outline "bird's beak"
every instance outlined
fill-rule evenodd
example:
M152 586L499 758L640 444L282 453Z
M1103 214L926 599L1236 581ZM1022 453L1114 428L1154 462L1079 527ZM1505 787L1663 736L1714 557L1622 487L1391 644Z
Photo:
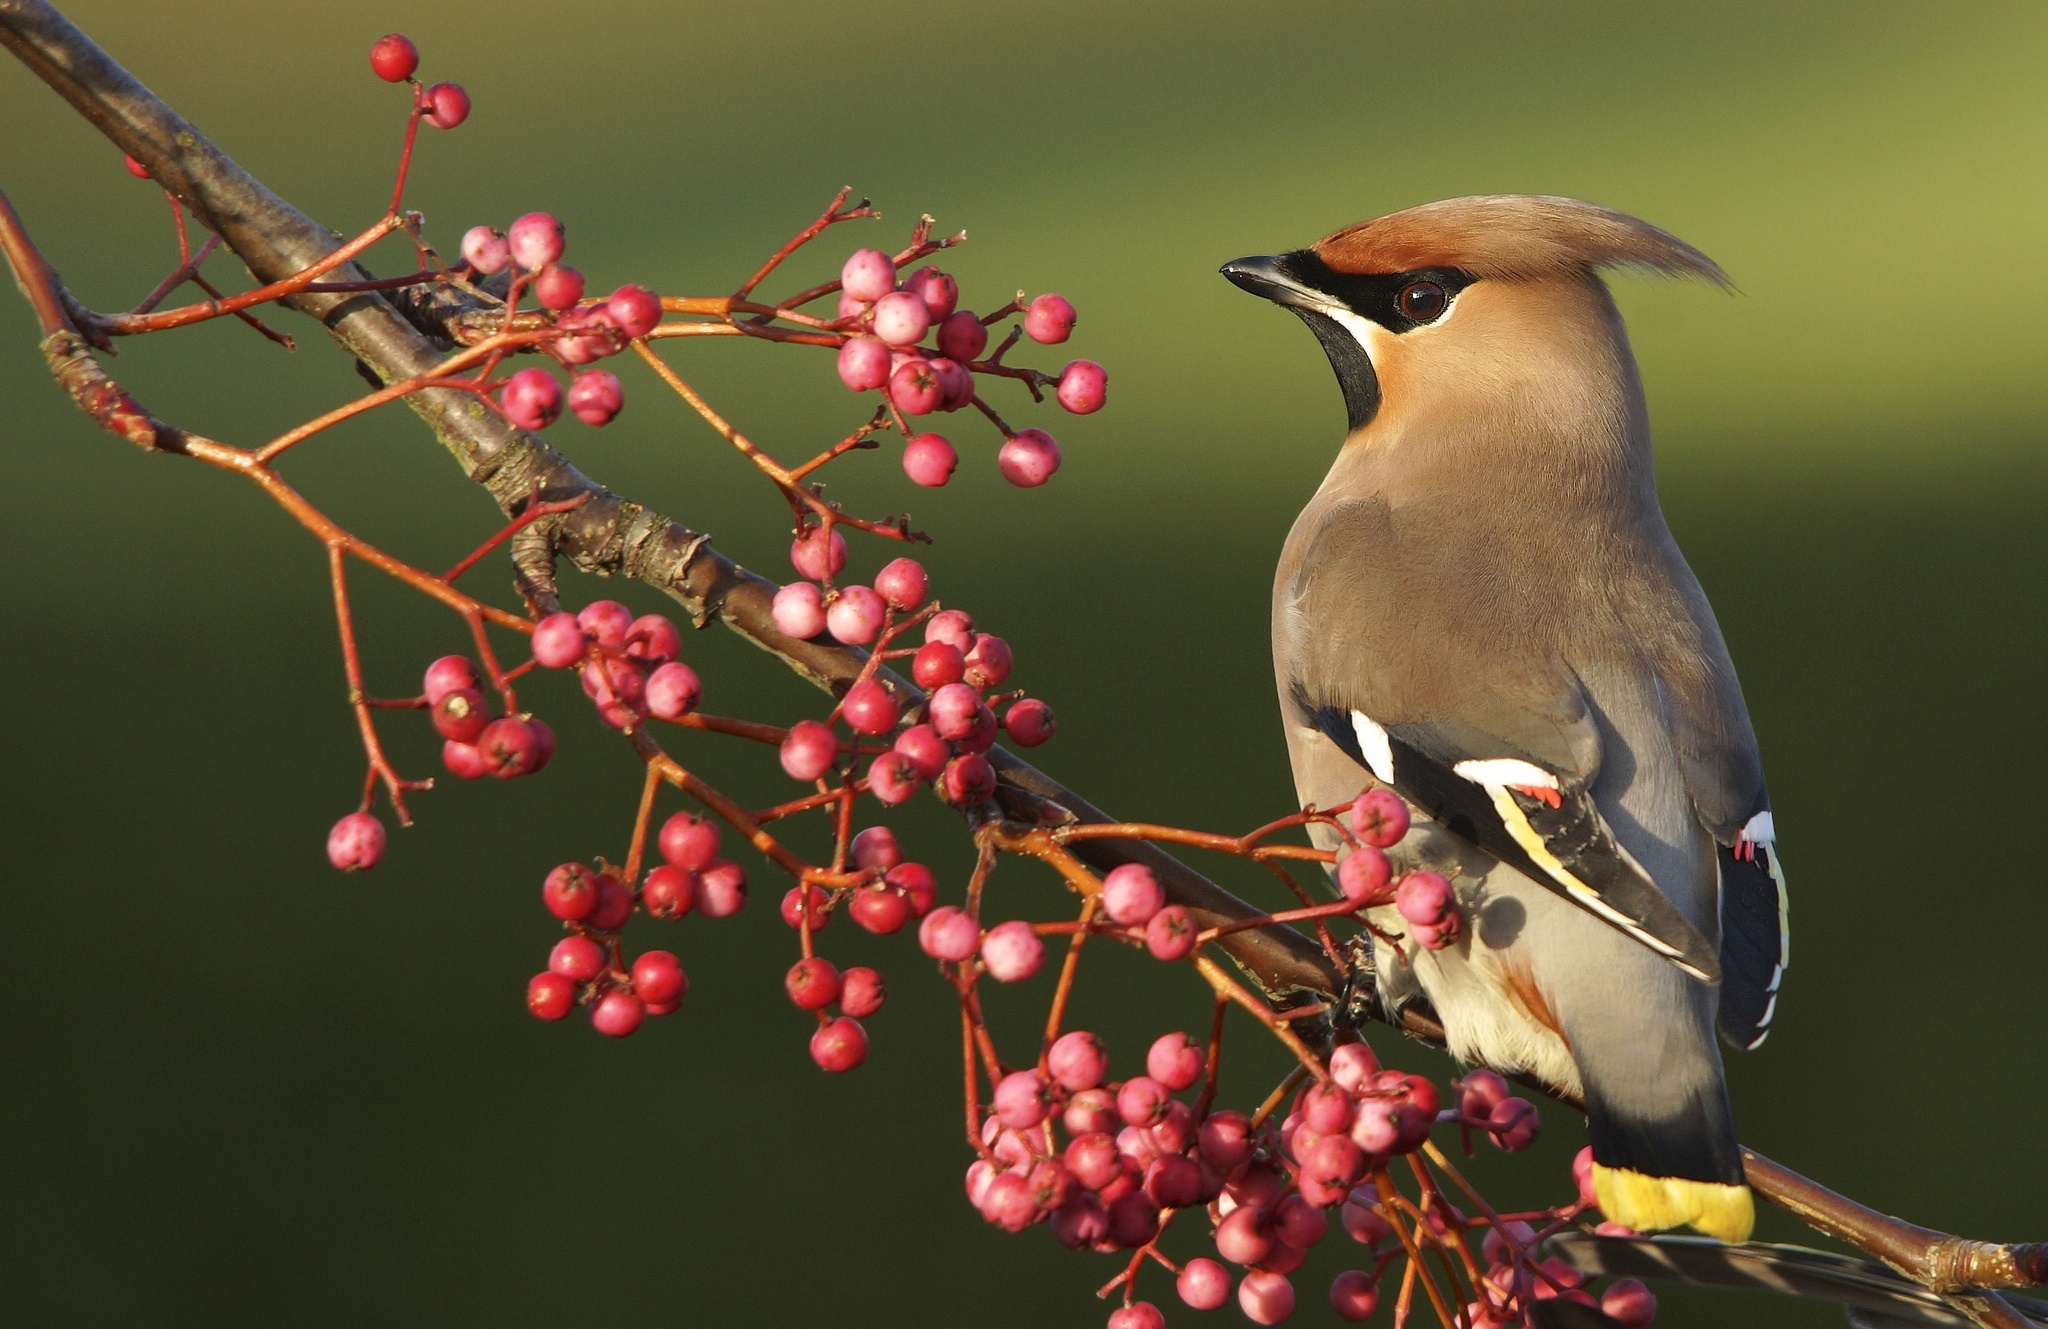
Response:
M1289 272L1288 255L1261 255L1242 258L1223 264L1219 272L1242 289L1286 307L1320 309L1328 304L1328 297L1302 284Z

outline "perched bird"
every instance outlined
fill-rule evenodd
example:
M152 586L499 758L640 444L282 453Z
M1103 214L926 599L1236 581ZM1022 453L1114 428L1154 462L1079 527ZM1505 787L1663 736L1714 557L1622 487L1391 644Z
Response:
M1614 266L1728 282L1709 258L1660 229L1608 209L1558 197L1482 196L1428 204L1338 231L1308 248L1225 264L1229 280L1298 314L1320 341L1341 386L1350 426L1331 470L1289 534L1274 581L1273 658L1299 800L1326 809L1385 785L1411 805L1413 830L1394 852L1397 865L1450 877L1467 926L1449 947L1375 943L1378 995L1390 1009L1426 997L1461 1060L1532 1075L1582 1097L1588 1111L1596 1193L1607 1216L1642 1231L1686 1225L1727 1241L1746 1240L1754 1216L1713 1031L1745 1049L1764 1040L1788 956L1785 898L1762 767L1735 672L1711 610L1658 507L1644 394L1620 315L1599 273ZM1381 908L1374 922L1399 935L1401 915Z

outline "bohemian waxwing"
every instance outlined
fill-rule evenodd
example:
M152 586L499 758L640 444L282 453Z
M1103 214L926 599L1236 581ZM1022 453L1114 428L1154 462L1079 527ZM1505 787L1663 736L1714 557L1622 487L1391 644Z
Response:
M1393 853L1398 867L1432 869L1451 879L1467 925L1448 948L1375 942L1377 995L1389 1009L1425 997L1461 1060L1536 1076L1586 1102L1601 1210L1641 1231L1687 1224L1726 1241L1746 1240L1754 1217L1713 1030L1744 1049L1764 1040L1789 952L1785 899L1762 768L1736 676L1709 606L1658 507L1644 394L1622 321L1599 272L1613 265L1727 282L1712 260L1663 231L1608 209L1556 197L1486 196L1432 203L1339 231L1309 248L1226 264L1230 280L1299 314L1321 342L1341 385L1350 427L1330 473L1290 531L1276 576L1272 623L1276 674L1297 793L1303 805L1333 807L1382 784L1411 805L1414 828ZM1372 915L1385 932L1405 933L1398 911Z

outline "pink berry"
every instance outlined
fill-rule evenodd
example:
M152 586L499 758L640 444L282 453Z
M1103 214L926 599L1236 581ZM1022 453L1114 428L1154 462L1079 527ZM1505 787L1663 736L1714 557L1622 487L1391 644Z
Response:
M501 233L486 225L477 225L466 232L462 238L460 251L465 261L481 275L492 275L504 269L511 261L509 247Z
M1233 1169L1250 1158L1253 1146L1253 1133L1249 1118L1234 1111L1212 1112L1198 1130L1197 1141L1202 1158L1216 1168L1226 1171Z
M1331 1053L1329 1065L1333 1080L1348 1092L1355 1094L1361 1092L1371 1078L1379 1073L1381 1068L1371 1049L1361 1041L1340 1045Z
M1044 484L1059 468L1061 461L1060 451L1055 440L1043 430L1032 428L1020 431L1006 440L998 452L998 469L1007 481L1019 487L1036 487Z
M1438 928L1456 907L1455 896L1448 881L1436 872L1416 871L1403 876L1395 891L1395 902L1400 913L1411 924Z
M838 297L836 319L842 323L850 321L857 322L866 315L870 306L869 302L859 300L842 291Z
M540 430L551 424L558 418L562 403L562 396L558 382L548 371L537 367L530 367L515 372L509 377L500 394L500 404L505 415L514 425L527 430Z
M1125 1082L1117 1091L1116 1101L1118 1114L1127 1126L1148 1126L1160 1120L1171 1094L1166 1085L1148 1076L1137 1076Z
M604 952L598 944L586 937L577 935L563 938L551 951L549 961L550 970L573 981L584 982L594 978L604 966Z
M841 973L840 1008L846 1015L863 1018L874 1015L886 1001L886 990L878 972L866 966L854 966Z
M465 656L451 655L438 658L428 666L423 679L423 693L430 706L437 703L448 692L463 688L476 689L477 681L470 662Z
M1361 1271L1351 1270L1339 1274L1331 1283L1329 1295L1332 1308L1343 1319L1355 1322L1367 1320L1377 1307L1379 1295L1377 1285L1370 1276Z
M146 180L151 178L149 168L130 155L124 154L124 166L129 173L136 178Z
M1107 1055L1098 1037L1088 1031L1071 1031L1055 1040L1047 1054L1047 1069L1057 1084L1071 1092L1091 1089L1101 1084L1107 1070Z
M1356 1106L1351 1094L1333 1082L1313 1083L1300 1097L1297 1109L1305 1126L1320 1136L1348 1132L1355 1115Z
M944 356L964 366L978 359L986 348L988 340L987 329L971 311L960 310L942 319L938 335L938 346Z
M880 388L890 381L892 362L889 346L871 336L853 336L841 345L837 359L837 371L845 386L856 392Z
M922 918L932 910L937 895L936 880L930 869L920 863L905 862L889 870L885 878L888 884L902 892L911 905L914 916Z
M1510 1220L1505 1225L1505 1236L1502 1228L1489 1227L1482 1243L1482 1255L1488 1265L1501 1266L1512 1263L1518 1250L1525 1251L1534 1245L1535 1233L1532 1226L1524 1222Z
M587 637L574 615L564 612L546 616L535 627L532 639L532 649L535 660L544 667L554 669L566 668L582 661L587 647Z
M942 772L938 785L942 797L955 807L966 808L976 807L993 796L998 781L989 762L979 754L971 753L953 759Z
M847 909L856 925L874 935L892 935L911 919L912 911L909 902L899 891L882 884L855 888L850 894Z
M632 612L624 605L612 600L599 600L586 605L578 614L579 625L600 646L608 650L624 651L634 620Z
M967 683L978 689L998 688L1008 677L1013 666L1013 655L1006 641L991 634L977 633L964 657L964 678Z
M1003 718L1003 727L1019 746L1029 748L1041 745L1054 734L1056 727L1052 709L1042 700L1027 698L1020 700L1008 708Z
M600 1033L610 1037L621 1038L629 1036L640 1028L646 1014L646 1008L641 999L621 989L612 989L604 994L592 1007L591 1020L593 1027Z
M476 745L490 773L500 778L513 778L532 773L545 763L539 752L543 742L532 724L512 717L504 717L490 723L479 737Z
M838 743L831 730L817 720L803 720L789 730L780 748L781 766L792 778L807 782L819 779L831 769L837 756Z
M443 743L442 756L445 767L452 773L465 780L476 780L490 774L490 770L482 754L476 746L449 741Z
M1107 1329L1165 1329L1166 1319L1162 1312L1150 1302L1135 1302L1113 1312L1109 1318Z
M846 566L847 546L843 535L835 528L826 536L824 525L809 526L792 544L790 561L800 575L814 581L823 582L838 574Z
M1323 1210L1309 1203L1298 1194L1284 1198L1274 1210L1275 1234L1290 1246L1305 1250L1319 1244L1326 1234L1328 1225L1327 1215Z
M1138 863L1125 863L1114 868L1104 877L1101 895L1103 911L1115 922L1127 926L1139 926L1148 923L1165 905L1164 892L1150 868Z
M1230 1296L1231 1276L1223 1266L1205 1257L1195 1257L1184 1264L1176 1282L1176 1290L1185 1304L1197 1310L1212 1310L1220 1308Z
M771 613L778 631L789 637L801 640L814 638L824 631L826 620L821 591L816 584L808 581L797 581L781 587L773 598Z
M708 867L716 859L721 834L715 823L688 812L677 812L662 824L657 836L657 845L664 859L669 863L687 870L700 871Z
M1047 1086L1034 1070L1020 1070L1007 1075L996 1085L993 1097L993 1108L997 1120L1010 1129L1025 1130L1042 1123L1050 1109L1050 1094Z
M928 593L928 579L925 569L915 559L900 557L885 565L876 575L874 588L891 608L904 613L914 611L924 603Z
M1145 946L1155 958L1164 961L1180 960L1192 953L1196 946L1198 928L1190 912L1184 906L1170 905L1157 912L1146 925Z
M575 1004L576 984L571 980L550 970L533 977L529 982L527 993L528 1010L538 1018L550 1021L564 1019Z
M1340 891L1348 902L1358 906L1382 902L1391 878L1391 864L1382 851L1369 845L1361 845L1350 851L1338 865L1337 880Z
M885 685L871 678L856 683L847 693L842 703L842 716L855 733L871 737L885 734L896 725L900 710L897 700Z
M1098 363L1086 360L1078 360L1068 364L1060 375L1056 395L1061 406L1074 414L1090 414L1102 408L1106 395L1106 373Z
M843 1015L822 1026L810 1039L810 1050L813 1060L828 1073L843 1073L858 1067L867 1056L868 1042L864 1029L855 1019Z
M1247 1204L1241 1204L1223 1217L1214 1236L1217 1251L1225 1260L1242 1265L1256 1264L1268 1257L1274 1245L1270 1216L1261 1208Z
M1162 1036L1151 1045L1146 1058L1147 1075L1174 1091L1186 1089L1200 1079L1206 1064L1206 1055L1202 1046L1193 1043L1186 1033L1176 1031Z
M922 416L937 410L944 397L941 380L925 359L912 359L897 367L891 375L889 382L889 398L905 415Z
M1377 788L1361 794L1352 807L1350 819L1353 832L1369 846L1383 850L1392 847L1406 835L1411 820L1407 804L1391 790Z
M792 1002L803 1010L819 1010L838 999L842 984L837 970L830 962L820 957L801 959L789 970L785 980L785 987Z
M684 995L687 990L687 979L676 956L667 951L651 950L636 958L631 968L632 980L636 994L648 1005L664 1005Z
M1041 344L1059 344L1067 340L1077 320L1073 305L1063 297L1056 294L1043 294L1032 300L1027 309L1024 322L1026 336Z
M1290 1281L1284 1274L1267 1270L1251 1270L1243 1278L1237 1291L1241 1311L1255 1323L1268 1326L1281 1323L1291 1315L1295 1306L1295 1291Z
M436 731L445 739L463 743L475 743L491 719L488 706L482 694L474 689L457 689L444 694L430 712L431 721Z
M851 585L842 588L826 610L827 627L839 641L851 645L866 645L874 641L882 628L887 610L884 599L868 586Z
M691 667L678 661L671 661L660 665L649 675L645 690L646 705L651 713L664 719L674 720L694 710L701 695L701 681Z
M551 262L538 273L532 287L536 300L543 308L553 311L562 311L574 306L583 298L585 282L580 271L571 266Z
M920 297L928 308L932 321L944 321L953 311L958 299L958 283L952 276L934 267L927 266L917 270L902 281L902 289Z
M928 361L939 387L938 410L949 412L959 410L971 403L976 392L972 373L962 365L950 359L939 357Z
M1011 920L992 927L981 942L981 956L990 976L1001 982L1015 982L1030 978L1042 968L1045 956L1044 943L1027 921Z
M1496 1106L1511 1097L1511 1091L1506 1080L1495 1072L1485 1069L1474 1069L1456 1084L1458 1109L1464 1115L1486 1118Z
M623 405L623 388L616 376L604 370L591 370L575 375L567 399L570 410L583 423L593 426L603 426L617 416Z
M1640 1281L1632 1278L1623 1278L1611 1283L1600 1298L1600 1309L1607 1315L1618 1321L1628 1329L1645 1329L1654 1319L1658 1302L1648 1287Z
M1114 1097L1105 1090L1096 1088L1074 1094L1062 1116L1062 1123L1069 1135L1077 1138L1094 1133L1105 1133L1122 1126L1115 1112ZM1111 1141L1112 1152L1116 1148Z
M946 642L929 641L918 649L912 661L911 669L913 680L921 687L932 692L963 680L965 672L965 659L961 651Z
M732 861L720 859L707 866L698 875L698 907L705 916L713 918L727 917L738 912L746 903L747 885L745 871Z
M343 817L335 823L328 836L327 853L330 861L335 868L346 871L358 871L373 868L380 860L385 850L387 838L383 824L369 812L356 812Z
M404 82L409 79L419 66L419 56L415 44L404 35L393 33L382 37L373 45L370 58L373 71L379 78L392 83Z
M598 875L598 904L586 921L592 929L614 933L621 928L631 916L635 903L633 894L618 877L608 872Z
M944 487L959 463L957 452L946 438L936 433L923 433L912 438L906 446L903 456L903 467L907 476L915 483L923 487Z
M957 962L966 960L975 954L980 942L980 933L975 921L961 910L952 906L943 906L933 910L923 918L919 930L919 945L926 954L938 960Z
M875 302L873 313L873 329L876 336L891 346L904 347L914 345L925 337L931 325L930 311L921 298L908 292L897 291L884 295Z
M1496 1145L1508 1152L1516 1152L1531 1145L1540 1133L1541 1122L1539 1113L1532 1103L1520 1097L1511 1097L1497 1104L1490 1113L1489 1135Z
M643 337L660 323L662 311L659 296L642 286L627 283L614 291L606 303L612 317L627 338Z
M942 610L926 622L925 639L927 643L938 642L953 646L963 654L972 646L974 635L974 621L970 615L960 610Z
M1350 1239L1374 1249L1393 1234L1391 1225L1373 1206L1377 1198L1361 1198L1371 1196L1370 1187L1354 1193L1353 1198L1342 1206L1338 1216Z
M471 100L465 89L453 82L440 82L425 90L424 101L428 108L424 117L428 123L445 130L456 128L468 118L471 108Z
M868 827L855 834L849 842L849 856L854 867L863 870L877 870L885 872L905 861L896 833L887 826L877 825Z
M1360 1146L1345 1135L1328 1135L1315 1140L1302 1159L1298 1183L1301 1197L1310 1205L1321 1207L1341 1202L1364 1173L1368 1160Z
M679 918L688 913L696 902L697 886L695 872L669 864L662 864L649 871L641 887L641 905L651 917L666 920Z
M950 757L945 741L930 724L918 724L907 729L895 739L894 750L909 761L918 779L928 781L938 778Z
M562 223L552 215L541 211L521 215L507 230L506 236L512 259L523 269L534 272L559 259L565 248L565 231Z
M805 887L800 885L788 889L781 902L780 914L784 923L794 931L804 925L804 910ZM809 927L815 933L828 925L831 915L828 911L829 896L824 890L814 887L810 889Z
M855 252L843 265L841 276L842 289L850 298L872 304L894 290L896 277L894 261L887 255L877 250L864 248Z
M570 922L585 920L595 911L599 902L598 875L580 863L568 863L553 869L543 881L543 902L548 911L557 918Z
M1594 1157L1591 1146L1585 1146L1575 1155L1572 1166L1572 1172L1581 1203L1597 1210L1598 1202L1593 1180Z
M915 795L920 781L916 765L902 753L892 750L877 755L871 764L866 777L869 791L885 806L899 806Z
M965 683L949 683L941 686L932 693L927 709L928 721L943 739L958 741L970 737L976 729L978 713L986 706L977 692Z

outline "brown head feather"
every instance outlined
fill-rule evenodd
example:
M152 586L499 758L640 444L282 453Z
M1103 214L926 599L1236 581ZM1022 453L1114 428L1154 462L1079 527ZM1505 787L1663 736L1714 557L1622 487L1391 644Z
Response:
M1435 267L1462 269L1478 277L1514 280L1585 275L1616 265L1672 275L1692 274L1728 289L1733 284L1714 261L1669 233L1623 213L1568 198L1530 195L1481 195L1426 204L1339 230L1313 246L1314 252L1335 271L1357 274L1385 274Z

